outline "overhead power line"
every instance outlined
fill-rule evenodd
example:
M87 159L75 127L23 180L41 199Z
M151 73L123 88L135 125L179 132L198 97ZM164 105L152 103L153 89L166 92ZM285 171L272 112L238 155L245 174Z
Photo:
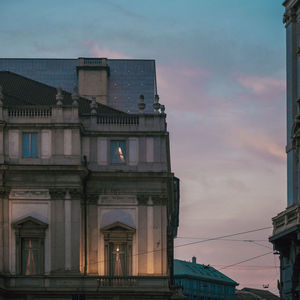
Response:
M187 243L175 246L174 247L174 248L178 248L191 245L202 243L215 240L222 239L228 237L230 237L245 234L260 231L272 228L273 227L262 227L264 228L260 228L242 232L240 232L232 234L210 238L204 240ZM151 251L144 251L133 255L131 256L136 256L145 255L149 253L153 253L163 251L167 249L165 248L160 249ZM92 263L88 263L88 265L92 265L100 263L103 263L107 260L100 260L102 261L97 260ZM250 260L254 259L256 258L250 258ZM228 266L223 267L226 268L230 266ZM82 264L79 265L82 266Z
M265 227L257 229L241 232L233 234L232 234L210 238L198 241L186 243L185 244L177 245L173 248L177 248L190 245L197 244L210 241L223 239L227 237L230 237L245 234L260 231L268 229L269 229L273 228L269 226L270 227Z
M219 240L224 241L228 241L245 242L270 242L266 239L236 239L224 238ZM177 236L176 239L180 239L193 240L204 240L209 238L207 237L189 237Z
M253 260L267 255L273 253L273 251L271 251L266 253L253 257L252 257L248 259L246 259L242 261L229 265L226 266L221 268L221 270L235 266L239 264Z

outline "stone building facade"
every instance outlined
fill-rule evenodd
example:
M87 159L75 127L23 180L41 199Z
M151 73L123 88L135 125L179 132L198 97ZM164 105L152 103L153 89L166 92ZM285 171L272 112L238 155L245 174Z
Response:
M280 257L280 280L277 285L280 291L280 295L282 299L300 299L300 166L299 162L300 130L299 126L300 122L300 87L299 83L300 67L300 0L287 0L283 3L285 10L283 21L286 27L286 49L287 53L286 57L287 75L287 144L286 148L287 156L287 208L283 211L273 218L273 234L270 238L275 250L279 251Z
M115 299L170 299L173 269L173 240L177 232L179 203L179 181L171 171L169 136L167 129L165 109L156 95L156 86L154 62L129 60L111 61L104 59L81 58L77 60L0 60L0 182L0 299ZM57 78L61 79L63 89L50 86ZM69 92L72 79L77 87L73 92ZM140 76L129 74L133 69L141 72ZM137 96L145 88L145 95Z

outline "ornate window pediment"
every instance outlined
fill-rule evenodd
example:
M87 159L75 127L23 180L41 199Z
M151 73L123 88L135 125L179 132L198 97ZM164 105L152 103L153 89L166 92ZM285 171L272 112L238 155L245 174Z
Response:
M46 229L48 226L48 224L41 221L33 217L29 216L13 223L12 225L15 229L26 228L35 228Z
M115 222L111 224L104 227L103 227L101 231L105 232L108 231L115 231L119 230L122 231L126 231L130 232L135 233L136 229L132 227L120 222Z

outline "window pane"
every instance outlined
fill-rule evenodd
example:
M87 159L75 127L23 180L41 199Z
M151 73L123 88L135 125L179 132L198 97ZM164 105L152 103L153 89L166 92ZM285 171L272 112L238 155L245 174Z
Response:
M23 133L23 157L30 157L30 144L29 142L30 138L30 134L26 133Z
M36 133L32 133L31 136L31 157L37 157L37 135Z
M23 151L23 157L36 157L38 156L37 146L37 133L23 133L23 143L22 147Z
M111 153L112 163L125 163L126 161L126 142L124 141L111 141Z
M35 275L40 273L40 255L39 240L37 239L22 239L22 274L25 275Z
M124 244L114 243L110 243L110 275L113 276L125 276L127 275L126 258L126 245Z

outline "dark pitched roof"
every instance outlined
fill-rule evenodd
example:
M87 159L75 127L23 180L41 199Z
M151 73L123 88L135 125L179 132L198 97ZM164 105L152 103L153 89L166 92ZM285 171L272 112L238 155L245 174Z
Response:
M222 273L218 271L212 267L208 265L199 264L175 259L174 262L174 276L177 277L191 277L199 279L208 280L212 280L222 282L225 284L230 285L239 285L235 281L231 279Z
M259 289L249 288L246 287L239 291L238 289L236 292L236 299L239 300L253 300L257 299L264 300L276 300L280 299L279 297L270 292L266 290Z
M22 76L11 72L5 71L0 71L0 85L3 89L4 101L3 105L9 107L13 106L36 105L42 105L51 106L56 105L56 95L57 91L56 88L47 85ZM79 113L84 114L90 114L90 100L80 97L79 100ZM114 109L102 104L98 104L98 114L125 114L125 113ZM72 103L71 93L63 91L63 105L71 105Z
M259 299L255 295L248 292L237 290L236 289L235 295L236 295L235 299L238 300L255 300Z
M149 113L153 112L153 103L154 95L157 94L155 60L118 59L108 59L107 62L110 69L110 74L108 84L108 105L114 108L125 112L138 113L138 103L140 94L144 94L146 107L145 112ZM72 93L74 87L78 85L77 80L77 73L76 68L78 64L78 59L54 59L20 58L0 58L0 71L10 71L54 87L60 87L66 91Z

